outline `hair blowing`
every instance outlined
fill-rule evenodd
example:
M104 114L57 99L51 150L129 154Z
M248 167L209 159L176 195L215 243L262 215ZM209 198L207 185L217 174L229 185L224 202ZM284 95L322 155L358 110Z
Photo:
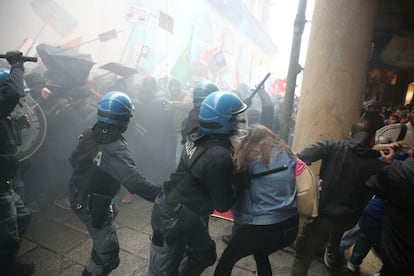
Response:
M286 151L290 154L294 155L290 148L286 145L284 141L275 134L268 128L260 124L256 124L249 127L247 136L243 138L239 144L235 148L234 158L235 166L235 172L241 172L247 170L250 162L260 157L263 165L267 168L269 168L269 164L270 156L276 154L277 157L282 151Z

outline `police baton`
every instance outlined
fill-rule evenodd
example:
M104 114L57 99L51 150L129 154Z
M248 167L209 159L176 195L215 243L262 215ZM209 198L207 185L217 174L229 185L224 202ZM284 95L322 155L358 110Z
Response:
M252 94L247 98L251 101L254 96L264 85L264 84L268 78L269 78L271 73L269 72L264 78L256 87L252 93Z
M22 56L21 58L23 62L37 62L38 60L38 58L36 57ZM0 58L7 59L8 55L6 54L0 54Z

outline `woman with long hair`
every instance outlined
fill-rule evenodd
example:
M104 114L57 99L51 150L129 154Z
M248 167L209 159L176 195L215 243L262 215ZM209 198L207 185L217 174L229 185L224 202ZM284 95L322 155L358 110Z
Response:
M257 267L258 275L272 275L271 268L268 255L293 243L296 237L298 229L298 216L296 204L295 156L289 147L275 134L269 129L262 125L254 125L249 127L247 136L243 138L235 148L234 158L235 172L239 176L235 186L236 200L232 209L235 223L238 225L232 237L224 251L218 263L214 275L221 276L230 275L234 264L240 259L249 255L254 255Z

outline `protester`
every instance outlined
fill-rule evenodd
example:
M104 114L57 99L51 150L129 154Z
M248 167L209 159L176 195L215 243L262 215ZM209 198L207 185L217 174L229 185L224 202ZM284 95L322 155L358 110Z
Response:
M364 113L362 114L361 119L367 120L376 130L381 128L385 125L384 123L384 119L381 115L379 110L380 104L375 100L369 100L366 105L366 109Z
M359 219L363 208L372 195L371 191L364 185L365 181L391 160L384 157L384 162L378 159L379 153L371 149L374 143L375 129L366 121L361 119L353 124L350 137L345 140L335 140L331 139L319 141L307 147L298 154L299 158L309 165L318 160L322 160L320 171L321 186L319 206L319 216L311 222L306 222L300 230L296 243L296 252L291 275L306 275L315 252L328 236L324 257L324 263L327 268L332 269L338 267L341 262L338 249L344 231L351 229Z
M372 247L378 249L381 243L381 239L383 224L383 215L386 202L382 199L375 195L368 203L365 207L361 218L358 223L358 233L357 238L350 257L347 263L347 268L352 272L358 271L361 264L363 260L368 254Z
M399 141L403 141L410 147L414 147L414 104L410 104L408 108L408 115L409 121L406 123L394 124L385 126L376 132L376 144L384 144Z
M244 99L244 103L248 106L247 115L248 125L257 124L261 124L265 126L269 129L273 127L273 123L274 109L271 99L267 92L263 89L259 88L257 92L259 96L260 100L260 105L258 104L252 109L252 105L254 97L251 100L249 95ZM222 235L222 241L227 244L230 240L233 234L237 228L237 222L235 222L232 228L232 233L227 235ZM237 94L241 94L241 93L236 90ZM244 93L248 93L246 90Z
M127 188L129 192L139 195L149 201L153 201L161 188L147 180L139 173L130 155L126 141L122 135L127 129L133 110L133 106L128 96L124 92L108 92L101 100L98 106L97 123L91 128L84 131L75 150L70 158L70 162L74 170L70 182L70 194L71 208L85 225L93 241L93 247L90 260L84 270L82 275L107 275L119 265L119 247L117 235L113 220L117 213L116 207L113 203L113 198L119 191L121 185Z
M380 274L382 276L391 276L398 275L405 276L412 275L414 268L414 217L413 213L414 203L412 196L414 193L414 160L413 158L414 146L408 152L409 157L404 162L394 162L380 171L377 175L370 178L367 185L375 190L378 196L386 200L383 222L383 226L381 248L381 257L383 264ZM394 148L387 148L388 155L394 155Z
M236 147L234 156L236 173L240 175L240 180L235 182L236 196L235 204L232 209L235 222L237 226L217 265L214 275L221 276L230 275L234 264L243 257L253 255L256 262L258 275L273 275L268 257L270 254L288 246L294 242L298 231L298 216L296 208L296 192L295 169L296 162L294 155L287 145L269 129L265 126L256 124L250 127L247 134ZM259 178L258 174L266 174ZM281 171L273 171L279 169Z

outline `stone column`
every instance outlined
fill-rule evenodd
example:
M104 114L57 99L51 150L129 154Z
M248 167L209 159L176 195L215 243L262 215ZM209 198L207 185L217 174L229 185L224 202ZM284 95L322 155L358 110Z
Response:
M293 143L293 149L299 151L311 143L324 138L343 138L348 134L353 122L359 118L362 105L362 99L367 73L368 62L374 28L377 5L377 0L317 0L315 4L308 49L304 72L302 87Z

